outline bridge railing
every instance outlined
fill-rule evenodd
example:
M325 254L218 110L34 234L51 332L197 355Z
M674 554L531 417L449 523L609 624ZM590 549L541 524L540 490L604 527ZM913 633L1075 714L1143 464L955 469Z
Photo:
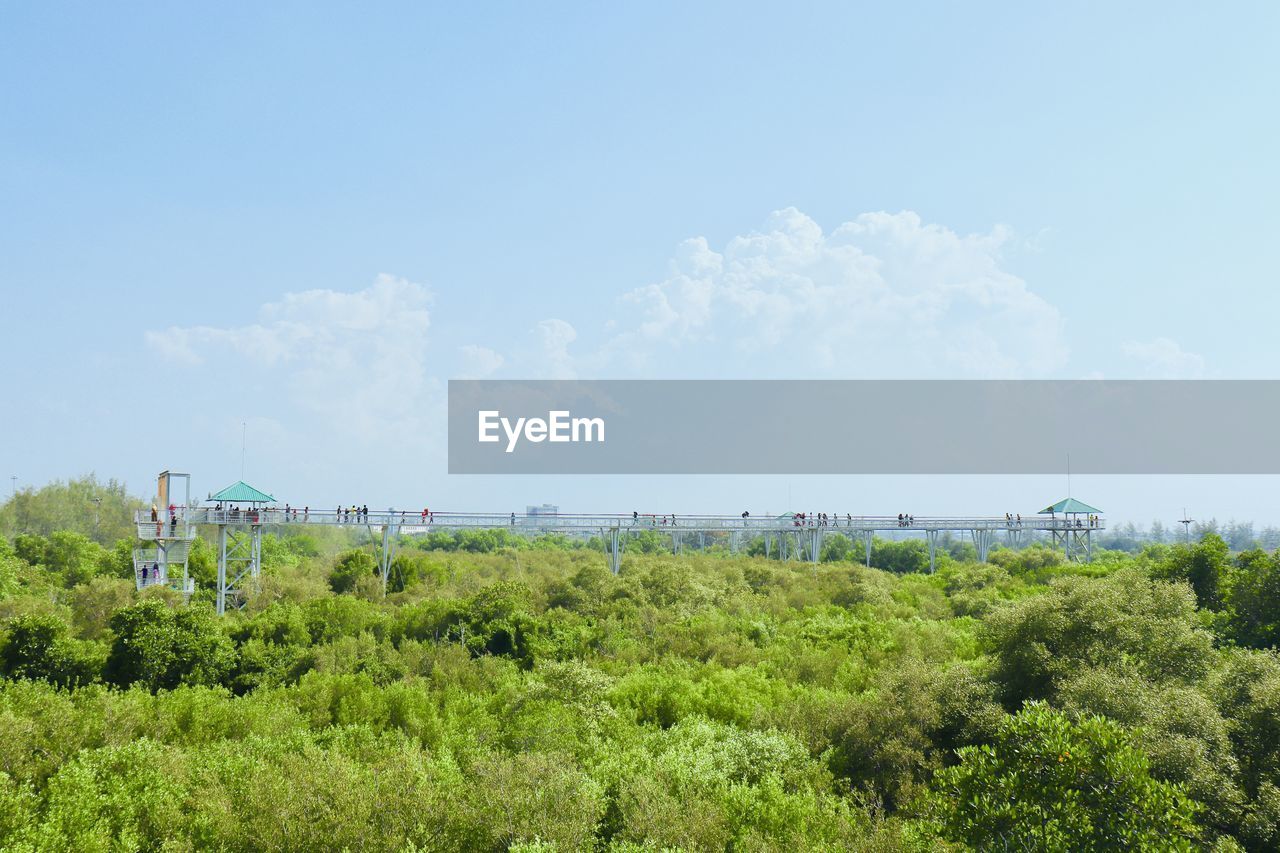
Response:
M185 507L159 512L154 522L148 510L138 511L136 518L140 538L192 538L195 525L313 525L393 527L420 529L488 529L505 528L528 532L586 532L596 530L718 531L791 532L814 529L852 532L910 530L1031 530L1044 531L1099 530L1105 527L1104 518L1087 516L1065 517L1026 516L1022 518L946 516L899 518L895 516L843 515L821 519L814 516L800 517L645 514L538 514L463 512L431 512L392 510L361 512L272 507L248 508Z

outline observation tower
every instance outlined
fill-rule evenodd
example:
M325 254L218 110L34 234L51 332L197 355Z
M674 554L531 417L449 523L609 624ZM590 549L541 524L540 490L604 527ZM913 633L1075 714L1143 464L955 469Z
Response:
M275 497L238 480L236 483L208 496L207 500L214 503L214 507L201 509L197 514L202 523L215 525L217 529L216 547L218 555L216 608L219 615L223 614L229 604L233 607L241 606L246 581L256 585L261 575L261 542L264 507L275 502Z
M141 541L154 543L154 547L134 548L133 555L136 588L140 591L145 588L160 585L167 586L189 597L194 590L194 583L187 572L191 546L196 534L195 527L187 522L187 511L190 505L190 474L164 471L158 477L156 498L149 513L141 512L137 518L138 537Z

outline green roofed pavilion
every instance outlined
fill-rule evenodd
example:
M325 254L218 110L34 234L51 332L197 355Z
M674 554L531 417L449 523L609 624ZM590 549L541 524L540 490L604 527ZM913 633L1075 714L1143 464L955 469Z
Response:
M1073 498L1066 498L1040 511L1040 514L1050 514L1054 513L1073 514L1077 513L1102 514L1101 510Z
M275 502L276 498L240 481L218 492L209 496L208 500L212 501L229 502L266 503Z

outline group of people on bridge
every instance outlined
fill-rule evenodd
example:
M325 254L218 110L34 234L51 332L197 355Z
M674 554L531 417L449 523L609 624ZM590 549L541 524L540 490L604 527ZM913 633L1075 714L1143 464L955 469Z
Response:
M646 514L642 517L646 519L650 527L665 526L677 526L675 513L669 516L665 515L660 517L655 514ZM632 516L633 526L640 524L642 516L639 512L633 510Z
M833 523L831 515L824 513L795 513L792 518L793 526L802 527L804 526L815 527L838 526L839 517L837 512ZM851 526L852 518L851 513L846 513L846 524Z
M369 510L367 505L360 506L356 505L348 507L339 507L336 513L339 523L349 523L354 519L354 523L368 522L368 516Z
M286 502L284 509L284 520L287 522L299 522L299 510ZM303 523L309 521L309 506L303 507Z

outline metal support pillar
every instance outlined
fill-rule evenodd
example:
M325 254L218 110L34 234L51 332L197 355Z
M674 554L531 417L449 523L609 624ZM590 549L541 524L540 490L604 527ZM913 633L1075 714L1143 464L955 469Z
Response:
M216 613L221 616L225 611L225 595L228 570L227 561L227 525L218 525L218 553Z
M247 578L255 583L260 578L261 566L261 526L253 524L246 528L221 523L218 527L218 565L216 610L219 615L224 614L229 606L237 608L243 604L243 581Z
M810 561L816 565L819 561L823 535L821 527L814 527L809 530L809 549Z
M938 531L930 529L926 531L926 536L928 545L928 549L930 569L930 573L936 572L936 553L937 547Z
M1092 528L1082 526L1050 531L1053 545L1062 547L1066 561L1078 561L1083 557L1084 561L1091 562L1092 558Z
M167 584L168 580L168 541L161 539L157 539L157 557L156 570L160 583Z
M865 551L865 563L867 568L871 568L871 561L874 532L868 529L861 534L864 543Z
M619 529L615 527L610 530L610 566L611 572L615 575L619 574L620 570L620 560L621 552L620 533Z
M972 537L974 543L978 561L982 564L987 562L993 536L993 532L989 529L973 529L969 531Z
M367 529L374 545L375 557L379 569L384 599L388 592L390 572L398 542L399 530L399 525L388 523L381 526L379 548L379 537L375 536L372 525L367 525Z
M249 568L249 575L255 586L260 579L261 569L261 554L262 550L261 546L262 528L255 524L251 529L251 539L252 559Z

